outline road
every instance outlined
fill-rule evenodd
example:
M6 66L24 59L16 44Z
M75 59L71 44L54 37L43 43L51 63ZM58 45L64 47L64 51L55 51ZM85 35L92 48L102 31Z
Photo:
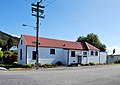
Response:
M47 70L28 71L0 71L0 85L120 85L120 65L112 65L108 66L90 67L84 68L78 67L74 67L63 69L50 70L46 69Z

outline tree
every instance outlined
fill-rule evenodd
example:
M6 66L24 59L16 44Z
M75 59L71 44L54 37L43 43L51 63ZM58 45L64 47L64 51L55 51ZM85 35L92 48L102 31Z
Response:
M3 53L0 49L0 62L3 58Z
M14 53L10 51L4 51L4 55L3 60L4 63L9 64L11 63L11 55Z
M86 42L87 40L87 38L83 36L80 36L77 40L77 42Z
M105 44L102 44L97 35L93 33L91 33L86 36L87 37L82 36L78 37L77 42L87 42L96 47L99 49L101 50L99 51L105 51L106 49L106 48Z
M0 49L0 58L4 57L3 56L3 53Z
M12 38L9 38L7 42L8 48L9 50L14 44Z

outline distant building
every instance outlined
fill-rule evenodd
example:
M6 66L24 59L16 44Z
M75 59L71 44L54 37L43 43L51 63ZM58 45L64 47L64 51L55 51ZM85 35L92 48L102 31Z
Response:
M44 64L48 63L50 64L54 64L59 61L63 62L61 63L65 65L78 64L89 64L87 63L92 62L96 64L101 63L106 63L106 53L104 52L99 52L101 51L97 48L93 46L86 42L82 43L83 42L73 42L62 40L53 39L47 38L39 37L39 43L40 41L39 50L39 63ZM25 35L21 35L20 41L18 47L18 64L35 64L36 60L35 51L36 53L36 49L35 45L36 47L35 41L36 43L36 38L35 36Z
M113 54L108 54L107 57L107 63L110 64L114 63L116 60L120 60L120 52L116 52Z
M13 51L17 51L18 50L17 46L13 46L8 50Z

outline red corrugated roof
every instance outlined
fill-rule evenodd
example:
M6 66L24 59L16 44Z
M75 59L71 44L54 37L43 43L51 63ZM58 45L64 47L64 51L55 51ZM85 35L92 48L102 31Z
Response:
M39 37L39 41L40 45L38 46L43 47L47 47L58 48L71 49L82 50L86 50L90 49L94 50L98 50L98 49L91 45L87 43L85 43L88 45L84 46L85 44L84 44L80 42L74 42L62 40L53 39L47 38ZM26 35L22 35L23 38L27 46L36 46L35 41L36 43L36 37L34 36Z
M99 50L99 49L90 44L86 42L85 43L86 45L89 50Z

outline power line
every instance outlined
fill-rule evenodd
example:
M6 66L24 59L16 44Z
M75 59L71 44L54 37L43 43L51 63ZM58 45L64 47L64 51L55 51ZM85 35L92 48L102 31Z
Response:
M50 1L52 2L45 0L40 4L42 4L46 2L48 4L44 6L46 7L54 3L56 0Z
M26 2L31 3L36 3L38 1L36 0L25 0Z
M45 7L46 7L54 3L56 0L53 0L53 1L46 5Z
M40 3L42 4L47 1L45 0Z

